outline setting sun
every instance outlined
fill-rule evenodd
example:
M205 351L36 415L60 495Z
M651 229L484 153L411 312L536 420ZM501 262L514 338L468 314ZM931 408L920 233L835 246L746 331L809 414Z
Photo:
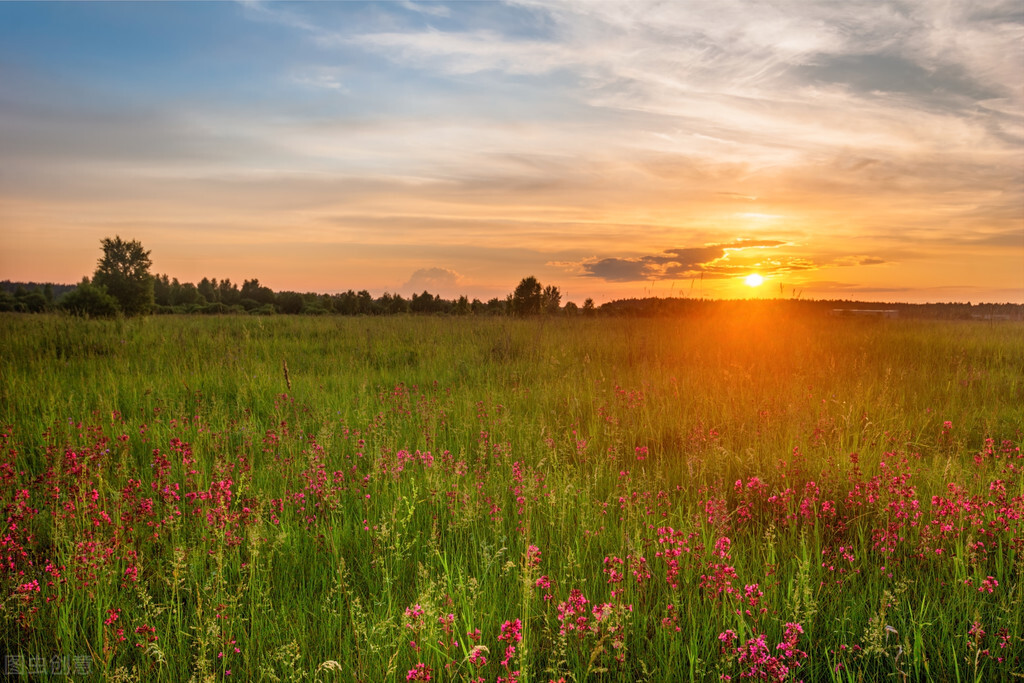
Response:
M758 287L763 283L764 279L761 275L756 273L753 273L745 278L745 284L751 287Z

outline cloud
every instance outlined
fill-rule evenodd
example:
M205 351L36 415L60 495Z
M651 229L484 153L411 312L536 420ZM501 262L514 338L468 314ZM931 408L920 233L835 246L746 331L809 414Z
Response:
M814 59L812 63L798 68L797 72L811 82L821 85L841 85L856 93L869 96L881 96L893 94L904 94L938 103L944 99L961 97L979 100L991 99L1003 96L1005 92L970 78L962 67L955 65L939 65L930 69L902 55L881 53L882 54L823 55Z
M561 89L590 108L589 117L614 111L662 116L658 132L691 148L697 140L755 164L777 164L780 151L813 156L822 150L865 146L884 153L903 154L910 148L948 151L951 141L964 152L997 145L1005 127L990 113L977 108L981 102L1012 112L1020 107L1020 52L1014 48L1024 36L1021 14L1011 3L995 4L985 13L966 6L937 7L923 0L898 5L871 1L758 3L727 1L711 4L644 3L642 7L588 2L516 2L515 6L547 26L547 30L526 36L496 29L369 31L343 39L413 69L438 74L532 77L539 82L563 74Z
M539 75L569 66L574 60L567 46L543 41L529 40L510 41L494 30L483 30L456 32L445 32L432 29L420 33L397 32L369 33L346 39L345 42L364 46L396 60L427 66L444 73L463 75L495 70L513 74Z
M303 87L322 90L336 91L342 94L351 94L349 90L340 79L340 70L336 68L324 67L314 67L298 71L292 75L292 81L298 85Z
M404 8L415 12L437 17L451 17L451 10L445 5L435 2L414 2L407 0L403 0L399 4Z
M409 279L402 287L402 291L413 291L418 293L422 291L428 291L433 293L450 291L461 283L463 277L458 273L447 268L435 267L419 269L412 273Z
M829 262L828 265L839 267L862 266L880 265L890 263L889 260L875 256L853 255L847 255L838 257Z
M726 263L729 252L758 248L772 248L782 246L787 242L775 240L737 240L732 242L698 247L668 249L660 254L629 258L610 257L583 263L582 267L584 276L599 278L609 282L629 282L688 278L698 275L713 277L729 277L738 273L750 271L750 265L737 265ZM763 264L761 269L773 272L811 268L812 264L793 261L788 263L776 262Z

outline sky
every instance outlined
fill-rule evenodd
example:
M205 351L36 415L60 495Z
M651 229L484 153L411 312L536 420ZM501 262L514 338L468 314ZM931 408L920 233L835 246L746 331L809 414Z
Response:
M153 271L186 281L254 278L275 290L397 292L503 299L526 275L559 287L564 302L654 296L722 298L773 297L918 302L1024 302L1024 5L1017 0L845 0L618 2L528 0L511 2L144 2L0 3L0 280L73 283L94 272L104 236L139 240L151 253ZM744 284L755 271L765 279L758 288Z

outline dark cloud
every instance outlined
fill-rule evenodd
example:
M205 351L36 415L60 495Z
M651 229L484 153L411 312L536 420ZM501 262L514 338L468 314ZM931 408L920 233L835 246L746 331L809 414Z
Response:
M709 245L704 247L676 248L666 250L660 254L629 258L610 257L582 264L584 275L598 278L611 282L630 282L651 280L678 279L702 274L706 277L729 277L750 270L749 266L742 266L719 263L726 255L727 251L754 248L769 248L781 246L786 242L775 240L738 240L729 243Z
M901 94L925 100L940 100L956 97L967 98L972 101L999 97L1003 94L972 79L964 69L957 65L938 65L928 68L900 55L880 53L843 55L825 54L817 55L812 64L798 68L802 75L812 82L844 85L852 91L863 94Z
M583 264L584 275L598 278L611 282L630 282L657 279L652 277L647 263L642 259L632 259L606 258L596 262Z

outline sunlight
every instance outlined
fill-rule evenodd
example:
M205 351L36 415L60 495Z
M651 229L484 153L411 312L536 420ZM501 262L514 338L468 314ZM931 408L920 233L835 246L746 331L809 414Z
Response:
M760 274L756 273L753 273L745 278L745 284L751 287L758 287L764 282L764 278Z

